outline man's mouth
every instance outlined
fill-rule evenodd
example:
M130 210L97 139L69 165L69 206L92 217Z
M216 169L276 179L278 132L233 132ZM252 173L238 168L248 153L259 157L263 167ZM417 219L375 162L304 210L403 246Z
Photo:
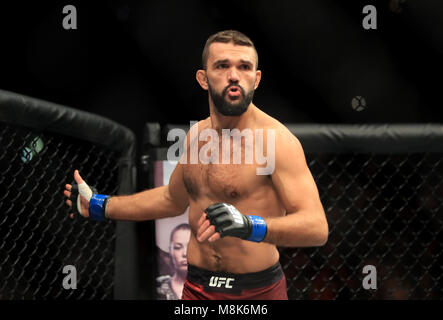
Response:
M241 95L241 91L239 87L233 86L231 87L227 90L227 92L228 96L232 98L236 98L240 96Z

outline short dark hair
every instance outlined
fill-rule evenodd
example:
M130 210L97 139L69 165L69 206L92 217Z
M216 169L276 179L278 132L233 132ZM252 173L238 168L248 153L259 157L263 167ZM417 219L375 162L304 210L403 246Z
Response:
M258 69L258 54L254 44L251 39L244 34L238 31L234 30L225 30L212 35L207 39L202 55L202 66L205 71L207 67L207 62L209 54L209 48L212 43L216 42L227 43L232 42L236 45L252 47L254 49L256 57L256 69Z

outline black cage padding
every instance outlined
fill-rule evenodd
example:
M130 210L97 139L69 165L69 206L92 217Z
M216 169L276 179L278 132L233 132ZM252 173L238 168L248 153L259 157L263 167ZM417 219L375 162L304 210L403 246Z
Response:
M443 151L443 126L439 124L351 124L347 125L329 124L291 124L285 123L286 128L301 141L305 152L336 153L354 152L371 153L439 152ZM161 131L161 142L152 138L153 145L167 145L173 143L166 140L169 131L176 128L184 130L186 132L190 129L189 125L166 124ZM151 134L145 134L150 137L158 135L157 131L151 130Z
M64 184L73 182L73 170L78 169L87 183L96 187L99 193L112 195L136 192L135 169L135 137L132 131L109 119L71 108L9 92L0 90L0 162L2 169L0 185L0 210L2 214L0 221L0 299L94 299L135 298L136 283L135 260L135 241L132 223L111 221L99 222L77 216L74 220L69 219L67 206L63 194ZM64 274L63 269L67 264L77 268L77 289L64 289L63 284Z
M122 153L122 156L135 157L135 136L132 131L113 121L97 115L38 99L14 93L8 91L0 90L0 120L12 124L17 124L24 127L28 127L38 131L61 133L82 140L105 146Z

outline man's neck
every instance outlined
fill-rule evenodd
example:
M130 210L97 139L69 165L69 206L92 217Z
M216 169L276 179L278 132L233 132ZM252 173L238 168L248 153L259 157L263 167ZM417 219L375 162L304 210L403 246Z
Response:
M253 120L255 115L255 111L256 107L252 102L244 113L239 116L225 116L221 114L216 110L215 106L211 102L210 107L210 111L211 127L217 131L221 131L223 129L232 129L236 128L240 130L240 131L246 128L250 128Z

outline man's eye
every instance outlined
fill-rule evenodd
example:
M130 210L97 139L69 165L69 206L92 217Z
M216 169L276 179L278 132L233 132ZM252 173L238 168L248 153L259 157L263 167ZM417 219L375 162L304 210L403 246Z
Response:
M243 66L242 64L240 68L244 70L249 70L250 68L250 66L245 64Z
M219 69L223 69L228 67L227 64L220 64L216 67Z

